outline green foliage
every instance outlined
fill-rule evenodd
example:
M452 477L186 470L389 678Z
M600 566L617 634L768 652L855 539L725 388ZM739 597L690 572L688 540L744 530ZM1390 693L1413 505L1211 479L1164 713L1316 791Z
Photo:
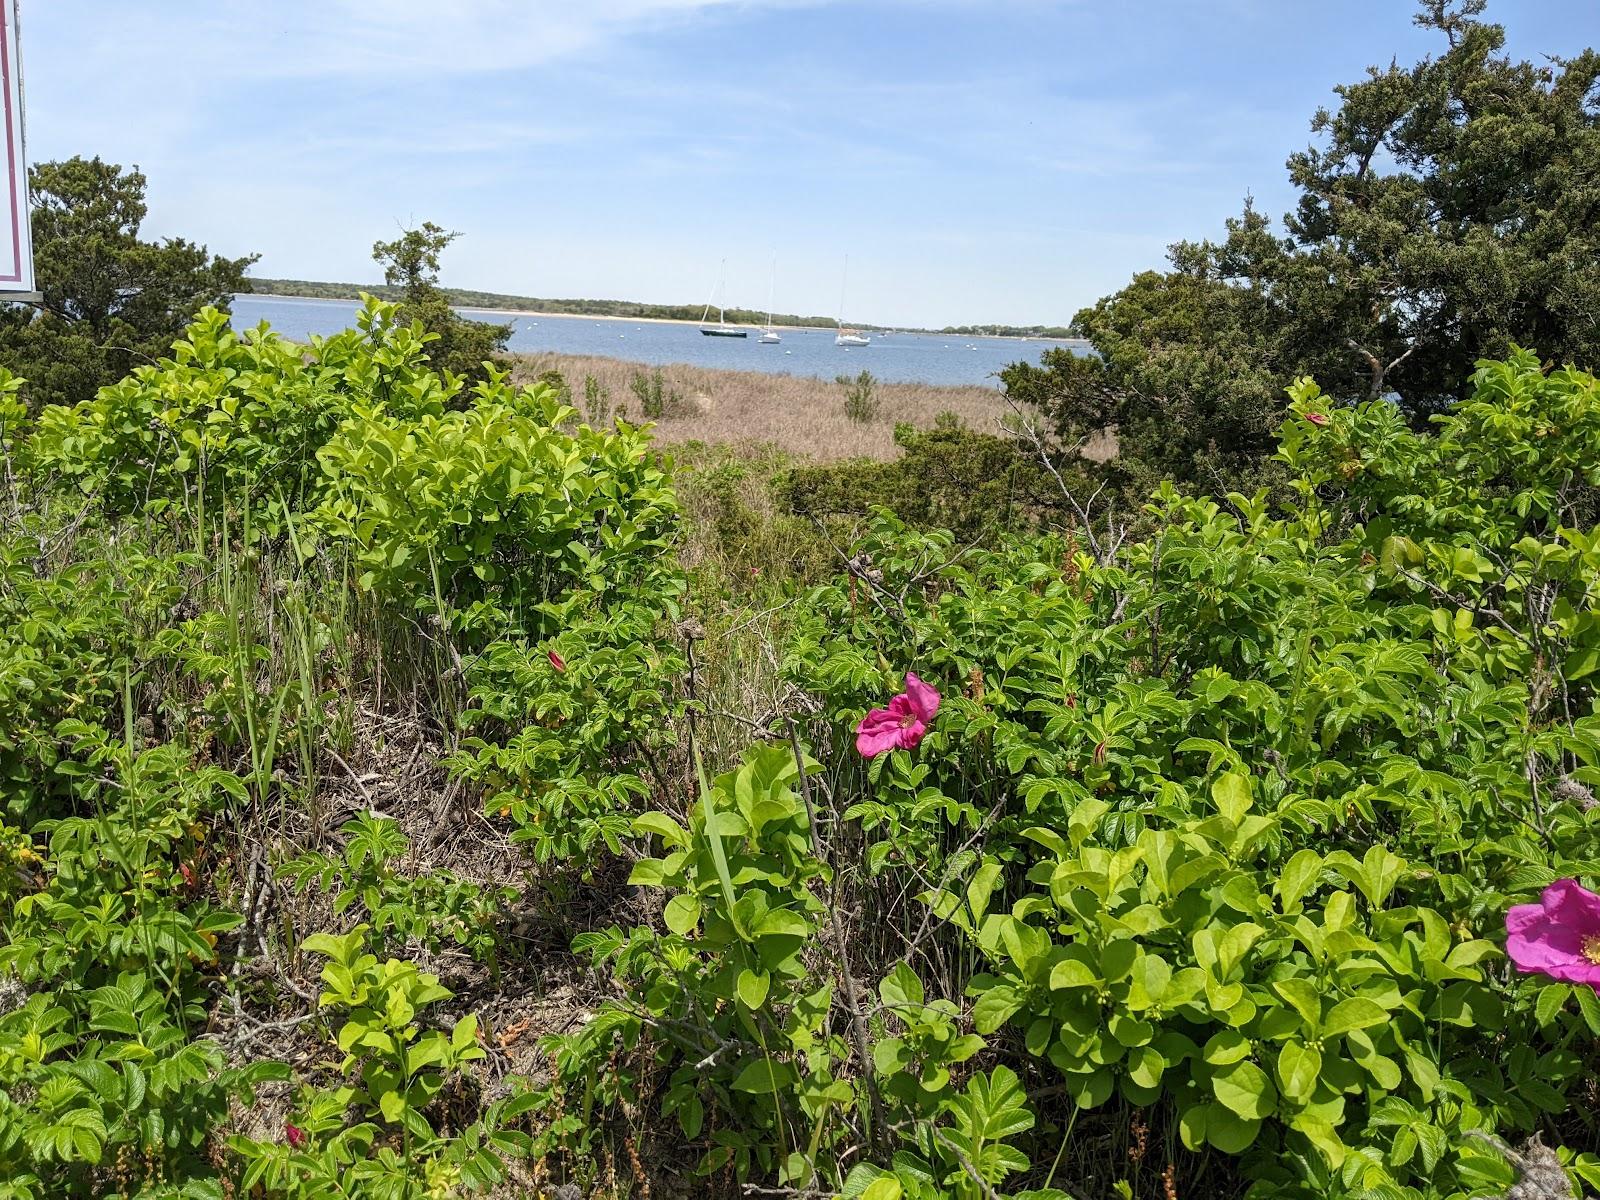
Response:
M697 1170L704 1176L730 1165L740 1178L776 1171L779 1178L801 1187L810 1182L834 1113L855 1100L849 1085L833 1077L833 1063L844 1055L842 1038L828 1032L834 987L808 970L803 952L818 934L822 906L810 884L827 881L828 869L814 858L806 807L796 788L800 768L787 746L752 749L742 764L705 787L686 824L659 810L636 819L635 832L659 838L666 856L637 862L630 882L672 891L663 913L666 933L643 927L625 935L619 928L578 937L574 947L609 968L633 1000L610 1001L582 1032L557 1042L558 1088L585 1087L618 1040L628 1045L648 1034L669 1074L660 1109L693 1141L700 1139L709 1111L724 1113ZM586 1129L596 1099L612 1100L627 1084L607 1080L607 1095L583 1094L583 1112L570 1134ZM805 1147L789 1142L787 1129L809 1131ZM567 1151L582 1149L577 1137L567 1137Z
M359 905L370 944L379 954L412 941L433 953L446 944L459 945L480 961L494 959L497 941L494 924L498 908L516 897L514 888L489 889L447 871L431 870L407 877L395 869L411 847L394 819L363 813L340 829L347 839L342 853L336 856L309 851L286 862L279 872L303 893L313 888L334 894L333 911L340 915Z
M438 1133L424 1111L465 1064L482 1058L475 1015L462 1016L450 1031L421 1029L418 1020L424 1009L450 998L450 992L410 962L392 959L381 962L366 950L365 925L344 935L316 934L306 940L305 949L327 956L319 1007L340 1011L343 1020L332 1040L345 1056L339 1070L358 1082L302 1091L290 1122L301 1136L301 1144L234 1136L228 1144L247 1164L240 1182L246 1191L259 1185L270 1195L309 1200L358 1194L402 1200L488 1190L504 1176L503 1157L526 1153L528 1136L502 1127L532 1104L527 1097L511 1097L487 1106L482 1117L455 1137ZM398 1146L388 1134L398 1132Z
M30 380L24 395L33 411L52 403L76 404L162 353L196 315L208 306L226 312L233 293L248 290L244 274L255 258L227 259L210 255L204 247L176 237L153 243L138 236L147 211L145 175L98 159L75 158L31 166L29 187L35 272L43 302L37 307L9 305L0 314L0 354L9 368Z
M1040 412L1054 424L1057 441L1067 447L1103 430L1116 431L1120 465L1131 463L1140 476L1133 489L1135 496L1165 477L1214 487L1219 476L1231 487L1258 483L1261 463L1270 457L1282 404L1282 387L1289 381L1264 352L1269 315L1258 295L1201 274L1140 272L1124 289L1076 315L1074 328L1091 342L1093 355L1049 348L1038 366L1020 361L1000 373L1009 398Z
M198 768L175 746L135 752L81 722L64 722L58 735L79 740L73 756L81 799L96 815L39 822L32 833L0 826L10 859L0 889L7 902L0 948L0 991L9 992L0 1014L0 1194L21 1198L97 1193L101 1179L124 1191L201 1183L212 1176L210 1133L236 1101L249 1104L255 1085L287 1074L275 1064L227 1065L220 1047L205 1037L204 975L217 967L216 941L241 920L196 896L197 866L205 856L205 818L244 793L239 779L215 767ZM44 857L32 847L35 835L49 838Z
M310 352L263 328L241 335L232 332L225 312L208 308L172 347L172 356L155 365L137 367L130 376L73 407L51 406L41 413L27 452L34 471L70 486L114 515L177 505L201 524L209 513L250 508L274 525L284 513L311 507L328 486L317 455L345 420L377 408L397 422L439 413L457 391L426 369L426 336L419 327L400 325L394 307L370 302L357 317L359 329L312 341Z
M611 399L609 391L594 375L585 374L583 387L584 415L590 426L599 430L606 426L611 416Z
M886 508L919 528L947 528L966 540L994 530L1026 528L1061 499L1043 467L1014 440L948 425L923 432L908 425L897 425L894 438L904 452L892 462L854 461L823 466L797 466L779 481L778 498L796 514L815 517L868 515L876 508ZM1074 482L1083 478L1079 470L1068 468Z
M373 259L384 268L386 283L400 299L399 314L404 323L420 325L430 337L429 358L435 370L448 379L458 378L469 383L491 379L494 372L509 369L504 353L513 325L492 323L460 316L438 283L439 259L445 249L461 235L426 221L420 228L406 230L392 242L377 241L373 247Z
M641 371L631 373L629 384L630 390L639 402L642 417L647 420L658 420L682 415L685 405L684 397L676 388L669 384L660 368L654 368L648 375Z
M377 407L357 409L317 454L327 475L327 496L311 519L329 535L353 542L362 586L415 611L427 612L479 637L510 631L551 631L586 602L648 583L673 541L674 500L665 476L649 459L645 435L620 423L615 433L562 429L573 414L545 387L514 391L497 372L474 389L469 407L405 418ZM564 595L575 584L583 598Z
M659 781L659 755L673 744L672 726L683 707L677 688L687 665L682 652L663 629L663 609L675 606L677 582L657 594L657 606L634 601L574 619L554 641L541 645L503 639L473 660L468 676L472 705L463 715L464 724L486 736L470 735L446 765L483 790L487 814L513 822L512 842L527 844L539 863L577 859L591 863L599 845L619 855L636 806L652 791L647 775Z
M1464 1195L1494 1186L1503 1168L1463 1136L1470 1130L1549 1133L1573 1146L1592 1144L1596 1132L1571 1099L1593 1070L1600 1009L1580 988L1508 978L1496 947L1505 912L1558 877L1600 878L1589 789L1600 780L1600 724L1594 714L1595 604L1600 573L1589 512L1596 381L1575 371L1543 375L1531 354L1479 368L1475 395L1426 439L1410 433L1387 401L1329 413L1309 383L1297 388L1282 447L1303 504L1275 517L1261 497L1230 496L1228 509L1165 489L1152 507L1159 532L1110 568L1046 539L963 560L946 534L916 535L887 517L857 553L882 579L870 595L845 582L813 594L789 670L824 701L826 725L841 733L899 683L886 664L911 666L945 693L938 722L915 753L892 751L866 769L867 794L846 813L863 830L865 861L889 897L908 887L989 968L968 980L976 1031L1050 1063L1079 1109L1115 1103L1174 1111L1182 1144L1238 1156L1259 1194Z
M38 540L14 535L0 538L0 712L0 811L29 822L58 814L72 799L72 780L82 767L74 760L67 722L81 721L113 707L130 663L128 641L134 626L128 609L160 609L170 605L179 593L171 563L136 551L123 560L132 578L106 561L86 558L55 571L41 570Z
M857 376L840 375L836 377L836 382L844 391L844 411L847 418L853 422L865 424L874 420L879 410L879 402L876 392L877 379L864 368Z
M692 448L682 515L671 465L637 429L584 427L553 385L516 390L492 369L470 390L429 366L426 333L373 302L360 330L292 352L263 331L236 338L208 313L165 361L77 406L23 414L16 378L0 374L0 770L0 1195L438 1196L570 1181L593 1190L672 1179L707 1193L749 1185L884 1199L1195 1195L1455 1200L1507 1190L1512 1173L1486 1137L1544 1136L1576 1179L1600 1183L1590 1086L1600 1065L1595 991L1514 972L1499 950L1506 912L1558 877L1599 883L1600 682L1600 384L1523 352L1480 363L1468 397L1422 434L1389 399L1345 403L1297 379L1277 438L1276 488L1206 500L1163 485L1118 550L1025 531L1060 515L1016 445L942 421L928 434L901 430L902 462L859 484L809 477L901 511L820 507L820 529L771 505L772 459ZM528 959L497 959L499 909L566 929L602 984L581 1021L542 1041L549 1067L534 1084L499 1077L519 1027L477 1035ZM944 697L920 744L862 760L851 735L915 670ZM301 1068L281 1132L249 1114L258 1084L289 1079L259 1048L268 1036ZM455 874L428 856L460 806L480 805ZM295 983L295 946L323 958L320 998ZM729 751L793 721L817 758L789 740ZM527 896L472 880L526 870ZM707 783L702 756L734 763Z
M1093 344L1092 358L1051 350L1040 369L1019 363L1004 374L1010 394L1047 412L1068 439L1113 425L1123 453L1163 475L1212 487L1257 487L1259 467L1271 454L1282 389L1297 377L1312 375L1340 404L1392 395L1414 424L1458 401L1475 360L1506 355L1514 345L1536 345L1557 364L1600 360L1600 247L1591 215L1600 201L1600 110L1594 103L1600 56L1592 47L1537 64L1504 55L1505 30L1475 19L1483 5L1429 0L1417 23L1445 34L1442 52L1408 67L1392 62L1339 89L1339 108L1319 111L1311 122L1317 143L1290 156L1287 167L1300 199L1279 233L1249 204L1220 241L1174 246L1171 271L1141 273L1123 290L1078 314L1072 329Z
M892 1170L864 1164L852 1170L840 1194L849 1200L985 1200L998 1196L996 1186L1029 1166L1028 1158L1005 1140L1034 1127L1035 1119L1016 1073L1002 1065L987 1075L975 1074L964 1091L945 1100L940 1121L923 1123L915 1137L916 1147L895 1154ZM1015 1193L1015 1200L1066 1200L1067 1193L1046 1189Z

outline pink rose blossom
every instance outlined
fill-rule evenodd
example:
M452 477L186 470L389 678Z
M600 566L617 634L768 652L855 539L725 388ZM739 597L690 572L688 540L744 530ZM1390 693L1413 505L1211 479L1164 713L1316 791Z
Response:
M560 654L553 650L547 651L547 658L554 669L558 672L566 672L566 665L565 661Z
M1327 425L1329 419L1325 414L1317 412L1307 412L1306 419L1316 425L1321 426Z
M859 753L869 759L896 748L913 749L919 744L939 708L940 695L934 688L925 683L912 671L906 674L905 691L891 700L888 707L871 710L858 726L856 744Z
M1600 992L1600 896L1570 879L1559 879L1544 889L1540 903L1514 906L1506 913L1507 953L1520 972L1541 973L1562 982L1587 984Z
M303 1130L292 1123L286 1121L285 1126L286 1137L291 1147L297 1149L305 1143L306 1135Z

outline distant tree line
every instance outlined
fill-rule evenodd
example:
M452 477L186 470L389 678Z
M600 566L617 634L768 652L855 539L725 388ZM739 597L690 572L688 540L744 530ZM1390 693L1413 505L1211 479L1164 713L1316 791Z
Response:
M667 305L615 300L552 299L458 288L439 288L439 292L452 306L497 311L525 311L563 315L699 321L705 312L705 305ZM251 278L250 289L257 293L333 299L357 299L363 292L385 299L403 299L399 289L386 285L345 283L284 279ZM834 317L774 313L773 324L787 327L835 325ZM766 312L731 307L725 310L726 321L737 324L761 325L767 321Z
M953 336L979 336L1025 338L1041 338L1065 340L1075 337L1070 327L1035 325L1024 326L1008 325L964 325L945 327L937 332Z

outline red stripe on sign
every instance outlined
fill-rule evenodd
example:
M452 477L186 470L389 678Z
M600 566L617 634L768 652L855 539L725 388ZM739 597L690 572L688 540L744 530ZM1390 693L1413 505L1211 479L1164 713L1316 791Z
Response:
M11 34L14 10L9 0L0 0L5 6L5 12L0 15L0 84L4 89L4 113L7 159L7 181L10 195L11 233L14 273L0 275L0 282L21 282L21 253L20 220L27 218L18 208L16 169L17 145L11 98L13 70Z

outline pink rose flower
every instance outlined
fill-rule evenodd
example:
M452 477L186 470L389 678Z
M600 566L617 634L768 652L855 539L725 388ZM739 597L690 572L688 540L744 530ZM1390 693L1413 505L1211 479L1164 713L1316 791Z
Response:
M1307 412L1306 419L1316 425L1321 426L1327 425L1329 419L1325 414L1317 412Z
M286 1137L291 1148L299 1149L306 1142L306 1135L303 1130L292 1123L285 1121L285 1128Z
M869 759L896 748L913 749L919 744L939 708L940 695L934 688L925 683L912 671L906 674L905 691L892 699L887 708L872 709L858 726L856 744L859 753Z
M565 661L560 654L553 650L547 651L547 658L554 669L558 672L566 672L566 665Z
M1507 953L1520 972L1541 973L1562 982L1587 984L1600 992L1600 896L1570 879L1559 879L1544 889L1540 903L1514 906L1506 913Z

